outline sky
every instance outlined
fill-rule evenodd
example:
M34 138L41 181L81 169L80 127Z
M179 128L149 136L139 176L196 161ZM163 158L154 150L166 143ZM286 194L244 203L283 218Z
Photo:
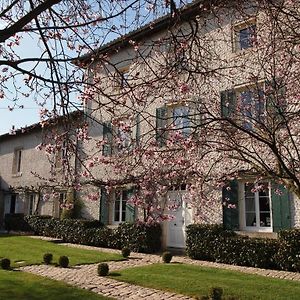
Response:
M5 99L0 100L0 135L9 132L14 125L16 129L22 127L28 126L34 123L39 122L39 109L37 105L30 97L26 99L24 96L24 99L20 99L18 103L19 105L23 105L25 109L20 109L18 108L11 111L7 108L13 106L12 102L4 98ZM39 52L37 48L37 41L36 41L29 37L25 37L22 41L17 51L23 57L32 57L35 53L37 56ZM9 85L8 88L12 93L15 87ZM23 83L19 81L20 87ZM0 68L0 76L2 72Z

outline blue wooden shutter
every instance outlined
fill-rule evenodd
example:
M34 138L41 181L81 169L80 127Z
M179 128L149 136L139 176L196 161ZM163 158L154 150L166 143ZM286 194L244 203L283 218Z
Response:
M108 156L112 155L112 126L111 122L104 122L103 125L103 139L105 139L107 141L105 145L103 145L103 156Z
M103 224L107 225L109 220L108 219L108 208L109 210L108 201L108 196L107 192L105 188L101 188L101 192L100 207L100 220Z
M239 230L239 219L238 198L238 184L237 180L232 180L228 185L223 188L222 193L222 200L223 204L226 203L223 206L223 225L225 229L230 230ZM228 208L228 204L234 204L236 208ZM228 191L227 187L231 188Z
M134 223L136 215L135 216L136 207L129 203L126 203L126 209L125 218L126 222L133 223ZM131 189L127 191L127 199L130 199L132 196L134 192L134 189Z
M167 109L164 105L163 107L157 108L156 111L156 140L159 147L163 147L166 143L167 131L166 124L167 126Z
M230 90L222 91L220 95L221 99L221 116L224 118L233 118L235 114L236 110L236 93L234 89L232 89Z
M272 209L273 231L277 232L282 229L287 229L291 228L291 212L290 201L289 192L288 190L283 187L285 186L273 184L272 187L272 194L271 198L272 204ZM274 191L277 189L282 192L281 193L280 195Z

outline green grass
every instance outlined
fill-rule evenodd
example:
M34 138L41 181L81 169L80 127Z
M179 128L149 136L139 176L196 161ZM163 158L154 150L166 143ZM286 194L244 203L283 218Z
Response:
M47 252L53 253L53 263L57 263L60 255L65 255L69 257L70 265L95 263L104 261L119 260L123 259L121 255L117 254L100 252L101 251L88 250L64 246L50 242L23 236L0 236L0 258L6 257L11 260L11 266L14 267L42 263L43 259L43 255Z
M98 295L92 292L81 289L67 285L61 282L54 280L47 279L42 277L30 274L17 271L6 271L0 270L0 298L3 299L34 300L41 300L39 299L48 300L80 300L84 299L91 300L97 300L112 299L102 296Z
M201 296L206 295L211 287L223 287L225 296L234 296L240 299L257 299L272 300L279 299L300 300L300 286L299 282L294 282L287 280L274 279L261 276L244 274L244 273L212 268L207 268L189 265L179 264L157 264L153 265L122 270L118 273L113 273L111 278L139 285L192 296Z

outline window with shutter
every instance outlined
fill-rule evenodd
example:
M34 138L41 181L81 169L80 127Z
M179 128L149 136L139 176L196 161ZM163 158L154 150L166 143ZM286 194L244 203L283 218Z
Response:
M272 204L273 226L273 231L276 232L283 229L287 229L291 228L291 203L290 194L288 190L283 186L282 185L272 184Z
M102 223L106 225L109 223L108 214L109 207L108 204L108 196L107 192L105 188L101 188L100 208L100 218L99 218Z
M104 143L102 151L103 155L104 156L108 156L112 155L112 141L113 137L112 132L112 126L111 122L104 122L103 125L103 139L105 143Z
M238 198L238 182L235 180L231 181L229 184L222 189L223 214L223 225L225 229L232 230L239 230L239 219Z
M229 89L231 90L226 90L221 92L221 116L224 118L234 118L236 111L236 93L234 89Z
M163 147L166 143L167 133L167 110L166 106L162 106L164 107L157 108L156 111L156 140L159 147Z

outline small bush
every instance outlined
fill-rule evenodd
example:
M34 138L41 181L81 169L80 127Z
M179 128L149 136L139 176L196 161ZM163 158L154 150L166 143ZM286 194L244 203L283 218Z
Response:
M123 248L122 248L121 252L123 257L126 258L128 258L129 257L131 252L129 248L125 247Z
M109 272L109 267L107 263L100 263L98 266L98 275L101 276L107 276Z
M221 287L212 287L210 290L209 294L209 298L212 300L222 300L223 290Z
M60 256L59 261L59 266L63 268L67 268L69 264L69 260L67 256Z
M8 258L5 258L1 259L1 268L5 270L9 270L10 269L10 265L11 263L9 259Z
M162 259L164 263L170 263L172 259L173 255L172 256L171 252L167 251L162 254Z
M45 264L51 264L51 263L53 259L53 255L50 253L45 253L43 257L43 260Z
M31 231L31 227L29 225L24 219L24 214L22 213L16 213L14 214L6 214L4 220L5 229L9 231L18 231L29 232Z

